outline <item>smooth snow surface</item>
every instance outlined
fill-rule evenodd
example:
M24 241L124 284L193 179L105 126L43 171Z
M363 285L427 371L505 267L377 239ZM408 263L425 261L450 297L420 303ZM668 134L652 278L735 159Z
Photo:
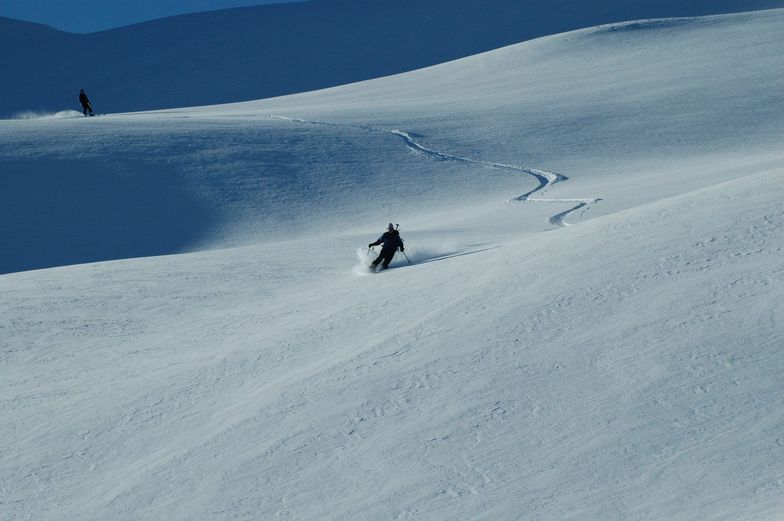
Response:
M314 0L283 5L264 5L176 16L90 34L70 34L46 26L0 17L0 102L0 119L24 112L55 112L77 107L78 89L85 89L99 113L183 107L257 99L315 90L414 70L547 35L624 20L682 16L696 16L784 7L784 0L592 0L588 2L561 0ZM155 2L146 2L148 14L156 11Z
M239 104L84 118L40 117L0 122L0 375L0 519L7 520L529 520L780 520L784 514L784 349L784 39L784 10L714 17L628 22L552 36L415 72L307 94ZM410 263L398 253L389 271L371 275L367 247L390 222L400 223Z

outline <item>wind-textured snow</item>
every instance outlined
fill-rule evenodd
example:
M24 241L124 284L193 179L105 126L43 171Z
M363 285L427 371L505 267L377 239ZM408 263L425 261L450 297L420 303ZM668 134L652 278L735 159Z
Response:
M784 516L784 398L779 385L784 365L783 241L784 237L784 10L722 16L620 23L556 35L411 73L296 96L229 105L83 118L41 118L0 122L0 272L0 518L16 520L258 519L379 520L777 520ZM365 274L369 244L390 222L400 223L410 263L399 254L388 272Z

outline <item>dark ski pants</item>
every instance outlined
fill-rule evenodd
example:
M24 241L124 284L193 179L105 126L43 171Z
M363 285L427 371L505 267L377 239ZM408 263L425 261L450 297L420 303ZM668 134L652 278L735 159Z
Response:
M83 104L83 112L84 116L87 116L88 115L88 111L91 115L93 112L92 106L88 103L89 104Z
M370 264L373 268L377 267L379 263L382 263L382 269L387 269L395 254L397 250L386 250L382 249L380 255Z

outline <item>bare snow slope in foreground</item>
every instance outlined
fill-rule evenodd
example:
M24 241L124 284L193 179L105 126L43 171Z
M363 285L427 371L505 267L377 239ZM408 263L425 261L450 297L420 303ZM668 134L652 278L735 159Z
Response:
M0 400L0 517L14 519L318 519L779 520L784 483L784 425L780 379L784 366L782 238L784 225L782 170L784 11L702 19L631 23L560 35L415 73L307 95L238 105L88 119L0 122L3 190L4 222L11 222L11 259L26 258L24 245L58 239L51 226L93 246L107 259L161 235L161 250L239 244L245 247L7 274L0 277L2 393ZM412 264L375 276L359 276L355 254L391 218L404 223ZM55 186L60 198L46 199L34 186ZM100 233L116 242L114 251L89 238ZM60 210L43 220L35 205ZM563 218L585 198L592 202Z

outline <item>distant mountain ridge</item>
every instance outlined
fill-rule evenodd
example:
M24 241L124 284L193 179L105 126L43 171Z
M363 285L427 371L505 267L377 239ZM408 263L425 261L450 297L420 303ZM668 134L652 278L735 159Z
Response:
M330 87L422 68L542 36L605 23L648 18L701 15L784 7L784 0L696 0L686 3L672 0L641 0L634 3L614 0L575 4L566 0L495 0L491 2L456 0L445 3L440 0L313 0L301 3L257 6L177 16L90 34L65 33L42 25L0 18L0 76L7 79L0 87L0 118L24 111L55 111L78 107L76 96L81 87L91 95L97 112L118 112L212 104L259 99Z

